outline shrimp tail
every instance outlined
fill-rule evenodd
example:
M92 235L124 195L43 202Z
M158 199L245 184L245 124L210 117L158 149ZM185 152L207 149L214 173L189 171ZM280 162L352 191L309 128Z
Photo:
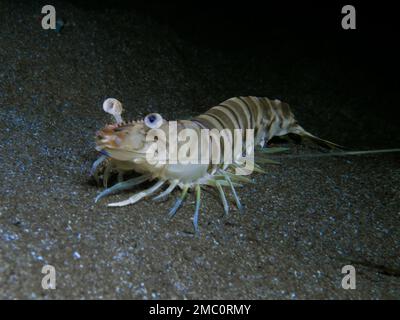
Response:
M320 138L310 133L305 130L299 125L296 124L295 126L290 129L290 133L293 133L298 135L302 138L308 139L309 140L316 144L325 148L332 149L340 149L345 150L346 148L345 147L327 140L323 139Z

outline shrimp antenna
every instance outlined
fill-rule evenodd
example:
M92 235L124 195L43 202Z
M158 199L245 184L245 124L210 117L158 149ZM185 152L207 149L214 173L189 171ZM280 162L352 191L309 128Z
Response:
M397 149L388 149L368 150L352 151L330 152L318 154L312 154L286 155L276 156L273 158L317 158L321 157L340 156L346 156L363 155L370 154L389 153L400 152L400 148L395 148Z

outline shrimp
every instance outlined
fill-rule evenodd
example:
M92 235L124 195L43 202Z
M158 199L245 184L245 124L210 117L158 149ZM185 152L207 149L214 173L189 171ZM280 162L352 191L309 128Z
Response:
M278 100L249 96L230 98L213 107L203 114L189 120L167 121L158 112L147 115L143 120L124 122L121 116L123 110L121 102L113 98L105 99L103 109L115 117L116 123L107 125L96 134L96 148L102 155L94 162L91 173L97 177L100 167L104 166L103 181L106 187L110 172L118 171L119 183L107 188L96 197L96 202L106 196L124 190L128 190L147 181L156 181L151 187L135 194L123 201L107 204L111 207L119 207L133 204L148 196L155 196L154 200L164 199L178 187L182 192L169 212L170 217L174 216L186 198L189 190L194 190L196 202L193 218L193 224L196 234L199 230L198 225L202 186L211 186L218 191L225 213L229 213L229 206L224 189L229 189L239 211L243 212L243 207L235 188L251 180L246 176L254 172L266 172L254 161L255 145L265 154L284 151L286 148L263 148L270 139L276 136L283 136L291 133L310 139L319 144L332 148L341 147L336 144L319 138L306 131L299 125L290 109L289 105ZM219 139L206 136L206 141L212 143L200 148L197 137L202 137L203 131L216 133L225 132L224 136L220 143L214 143ZM194 153L196 162L173 161L183 148L182 154ZM197 139L178 139L185 132L191 132ZM135 171L139 176L123 181L124 174ZM248 137L247 132L252 133L250 143L243 146L244 139ZM164 144L164 153L155 148L155 144L159 145ZM235 146L229 158L223 151L230 150ZM273 163L270 159L260 158L265 163ZM154 161L149 161L149 153L153 155ZM175 135L172 134L171 128L175 128ZM220 161L211 161L214 156ZM154 155L165 155L156 159ZM156 129L158 134L153 134ZM149 139L151 135L154 139Z

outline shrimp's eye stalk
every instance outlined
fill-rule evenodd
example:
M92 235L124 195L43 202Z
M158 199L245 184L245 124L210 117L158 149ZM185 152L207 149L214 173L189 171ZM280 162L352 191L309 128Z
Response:
M119 124L123 122L121 115L122 111L123 113L123 108L121 102L114 98L107 98L103 103L103 110L108 113L114 116L115 119L117 124Z
M157 113L153 113L148 115L147 115L144 120L145 125L151 129L155 129L159 128L162 124L163 120L161 115Z

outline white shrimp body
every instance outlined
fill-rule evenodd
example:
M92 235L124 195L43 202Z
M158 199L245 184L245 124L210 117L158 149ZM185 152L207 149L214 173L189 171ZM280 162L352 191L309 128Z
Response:
M196 206L193 222L196 232L198 231L198 220L202 186L207 185L217 188L226 213L228 213L229 207L223 188L228 187L232 192L238 209L242 211L242 206L234 188L243 182L251 181L240 172L244 165L242 160L250 162L254 155L254 145L262 147L274 136L280 136L292 133L309 138L318 143L331 147L338 146L330 142L317 138L303 129L297 122L288 105L280 101L249 96L231 98L210 109L205 113L189 120L166 121L158 114L150 114L143 121L122 122L121 114L122 106L117 99L107 99L104 104L104 110L114 115L117 123L106 126L96 134L96 149L104 154L93 164L92 173L97 177L99 165L103 161L107 163L103 175L103 180L106 186L109 174L113 170L118 171L120 182L102 192L97 196L96 201L105 196L118 191L129 189L148 180L157 180L153 186L132 196L124 201L109 204L109 206L122 206L134 203L145 197L159 193L155 199L159 199L168 196L177 186L183 190L169 214L173 216L179 208L186 196L189 189L194 189L196 194ZM174 140L169 135L172 124L176 126L177 136L188 128L200 138L203 130L214 130L232 132L237 131L241 133L241 140L246 138L246 130L254 130L254 144L250 145L243 143L241 148L233 149L232 162L225 161L225 155L221 148L232 143L232 147L236 142L233 135L224 140L222 144L218 146L213 145L209 148L210 154L207 158L208 162L187 163L173 162L170 146ZM147 156L155 141L148 141L147 136L156 129L163 133L158 141L165 143L166 149L164 162L160 161L149 163ZM123 174L131 171L139 172L141 176L129 180L123 181ZM187 142L178 140L175 147L179 151ZM198 161L204 150L197 145L193 148L198 151ZM211 155L216 155L222 160L217 163L212 163ZM253 163L255 171L263 171L257 164ZM160 192L165 185L169 185L164 191Z

